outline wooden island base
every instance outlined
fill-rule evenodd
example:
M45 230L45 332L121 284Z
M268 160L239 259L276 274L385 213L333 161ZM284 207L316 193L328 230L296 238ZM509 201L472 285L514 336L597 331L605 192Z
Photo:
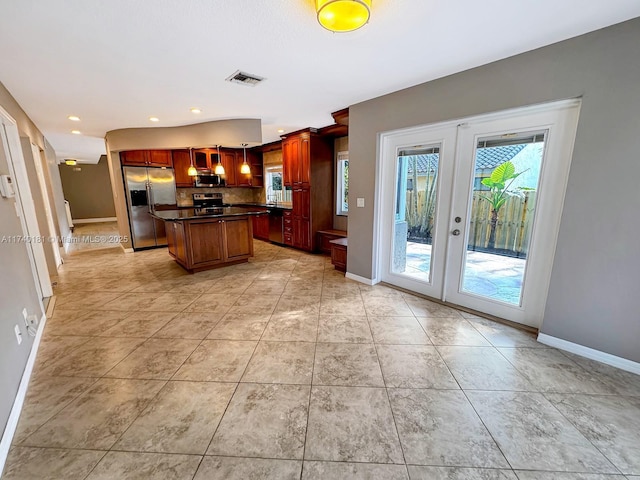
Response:
M249 216L230 216L232 217L214 218L205 217L195 219L173 220L165 222L169 252L176 262L191 273L246 262L253 254L253 243L252 222Z

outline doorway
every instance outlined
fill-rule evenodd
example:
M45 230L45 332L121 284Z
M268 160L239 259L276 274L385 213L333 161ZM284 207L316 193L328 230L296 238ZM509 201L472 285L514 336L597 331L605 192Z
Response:
M380 280L437 299L533 327L539 328L543 315L580 104L575 100L542 105L439 124L381 134L380 178L379 241L380 248L379 263Z

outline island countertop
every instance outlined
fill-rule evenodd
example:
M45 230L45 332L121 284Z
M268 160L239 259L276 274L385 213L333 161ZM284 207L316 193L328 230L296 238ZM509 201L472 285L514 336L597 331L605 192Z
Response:
M264 214L266 210L257 208L253 209L246 207L232 207L196 208L186 208L170 210L155 210L152 214L156 219L167 221L179 221L200 219L213 218L219 218L239 216L254 215Z

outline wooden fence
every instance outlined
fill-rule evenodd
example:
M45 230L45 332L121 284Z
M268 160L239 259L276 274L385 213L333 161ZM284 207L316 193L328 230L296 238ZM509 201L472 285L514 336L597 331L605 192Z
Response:
M537 191L524 191L522 196L509 196L499 212L495 238L495 249L504 251L520 256L526 256L529 247L530 233L532 228ZM474 192L470 225L468 247L472 249L486 249L490 233L491 207L490 203L480 198L479 192ZM418 212L420 213L424 203L423 198L424 192L418 192ZM407 206L413 205L413 191L407 191ZM416 226L411 224L411 218L419 218L420 214L413 216L408 214L407 217L409 230ZM433 222L430 217L426 222Z

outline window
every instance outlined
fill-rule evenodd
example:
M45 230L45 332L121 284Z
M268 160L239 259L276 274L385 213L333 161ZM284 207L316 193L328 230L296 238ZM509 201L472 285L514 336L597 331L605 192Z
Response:
M342 152L338 152L337 157L337 168L336 173L337 183L336 194L337 192L336 205L336 215L348 215L348 209L348 152L344 151Z

